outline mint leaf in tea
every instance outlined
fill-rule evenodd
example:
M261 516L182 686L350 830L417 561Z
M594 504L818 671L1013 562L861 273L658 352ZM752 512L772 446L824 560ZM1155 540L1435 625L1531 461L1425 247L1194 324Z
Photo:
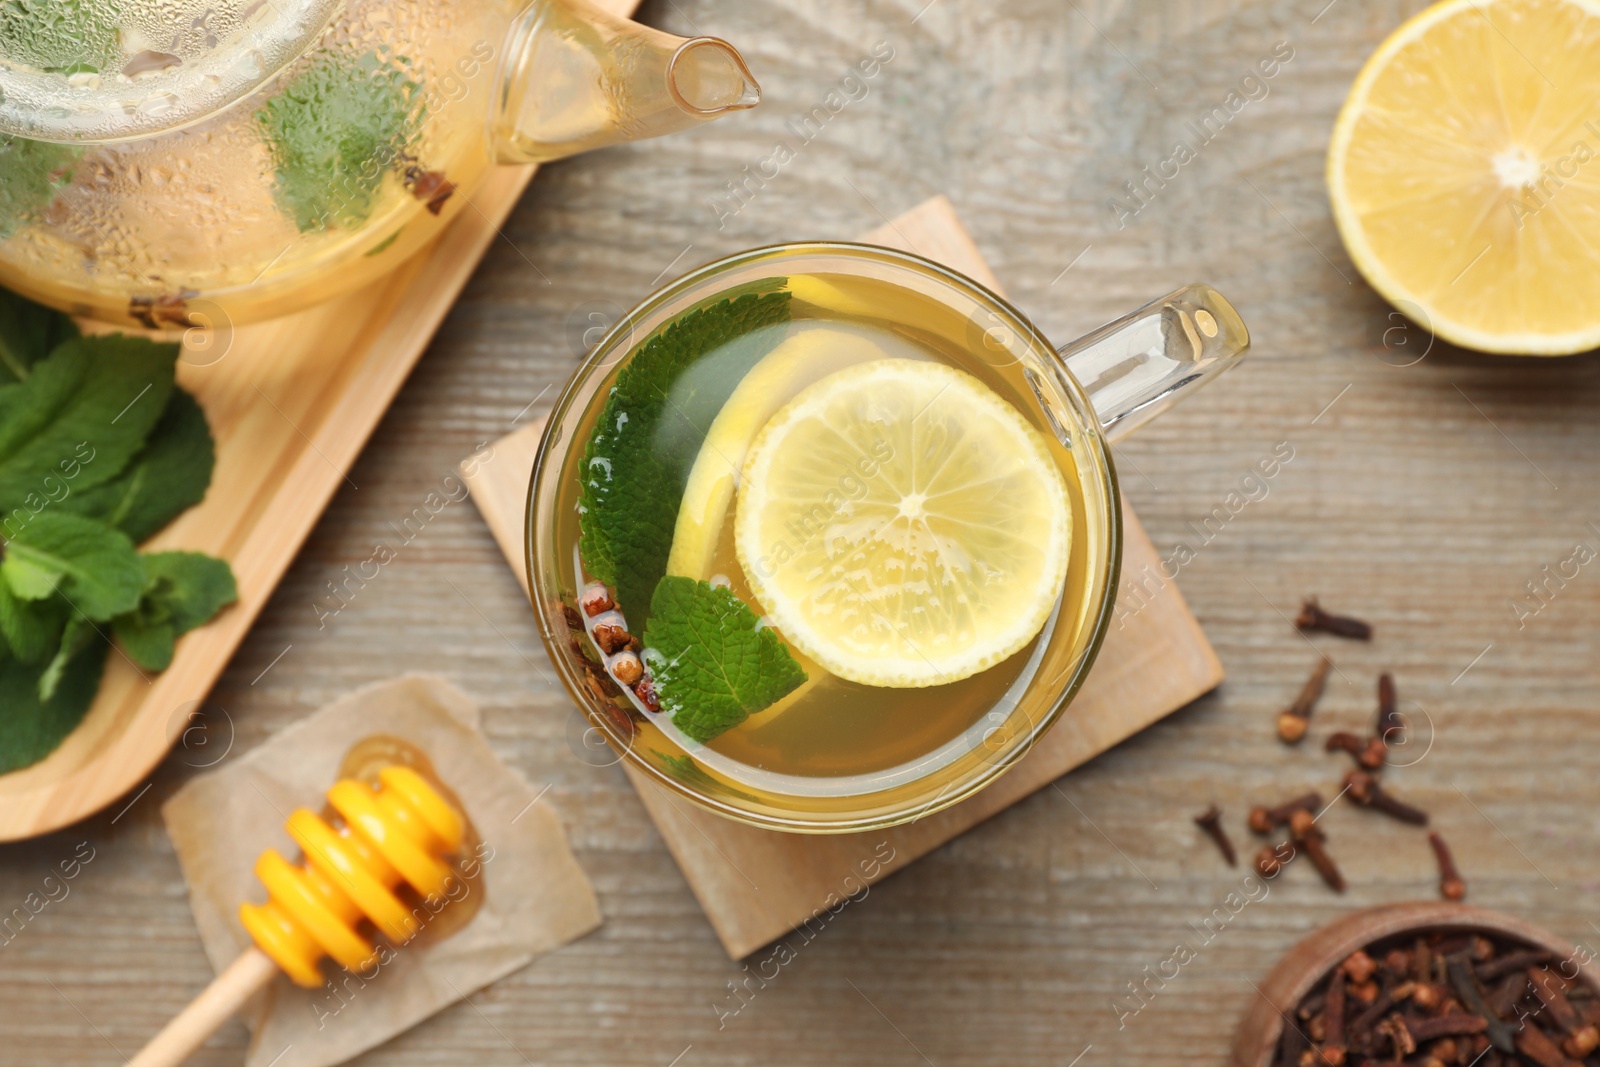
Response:
M667 576L657 585L644 641L663 709L672 715L675 726L693 740L705 742L742 723L752 713L767 708L802 684L807 677L773 630L759 627L759 621L749 607L729 590L680 576Z
M779 325L788 319L790 295L781 292L749 293L692 311L644 342L618 378L584 450L581 507L582 548L587 568L616 591L638 627L646 623L655 586L665 572L683 487L711 423L740 379L780 338Z

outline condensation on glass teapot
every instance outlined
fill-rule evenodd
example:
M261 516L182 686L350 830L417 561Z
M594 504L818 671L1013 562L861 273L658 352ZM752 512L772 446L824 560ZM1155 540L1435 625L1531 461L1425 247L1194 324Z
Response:
M436 235L495 163L536 162L678 130L758 103L760 89L736 49L715 37L681 38L606 14L582 0L146 0L8 0L0 6L0 282L63 310L160 329L266 318L348 291L385 273Z

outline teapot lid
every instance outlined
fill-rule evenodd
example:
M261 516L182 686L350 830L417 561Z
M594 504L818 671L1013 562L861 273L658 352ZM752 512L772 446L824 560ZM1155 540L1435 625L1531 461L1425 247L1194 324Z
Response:
M129 140L185 126L217 112L245 96L283 69L315 42L344 0L8 0L0 5L0 134L57 142L105 142Z

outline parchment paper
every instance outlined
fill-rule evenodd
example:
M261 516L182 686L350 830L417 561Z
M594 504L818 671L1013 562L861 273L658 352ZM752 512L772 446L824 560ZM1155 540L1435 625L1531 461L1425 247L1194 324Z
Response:
M295 807L320 811L345 753L359 740L378 733L402 737L427 753L442 780L458 794L483 840L483 903L471 923L448 938L401 947L366 981L325 964L338 985L307 991L281 976L246 1014L253 1036L246 1067L324 1067L343 1062L414 1026L439 1010L598 927L602 919L590 883L572 856L556 814L522 778L495 758L479 732L479 709L467 696L439 677L411 675L356 691L182 788L162 809L189 887L191 903L207 956L220 973L250 942L236 916L240 903L266 899L252 869L259 854L271 846L294 862L300 855L283 825Z

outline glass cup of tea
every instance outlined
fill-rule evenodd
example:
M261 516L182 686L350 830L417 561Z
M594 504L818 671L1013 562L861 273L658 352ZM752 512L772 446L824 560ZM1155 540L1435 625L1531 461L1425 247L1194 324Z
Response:
M586 733L656 783L720 814L769 829L815 833L854 832L908 822L968 798L1014 765L1065 713L1091 667L1111 620L1121 553L1121 506L1110 444L1237 362L1250 344L1243 321L1219 292L1200 284L1177 290L1059 350L1008 301L961 274L917 255L864 244L816 242L753 249L696 270L645 299L601 338L551 410L530 484L526 533L530 587L551 660L587 720Z

